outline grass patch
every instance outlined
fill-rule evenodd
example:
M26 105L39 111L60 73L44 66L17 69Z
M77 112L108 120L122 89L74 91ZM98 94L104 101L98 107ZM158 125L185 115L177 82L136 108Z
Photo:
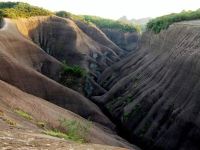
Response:
M88 135L90 127L92 126L91 122L84 124L78 121L74 120L59 119L61 129L54 129L56 128L49 130L45 130L44 133L48 135L56 137L65 139L66 140L71 140L80 143L85 143L87 142L86 137Z
M82 92L83 90L83 85L84 85L87 74L86 70L78 66L70 66L64 63L63 67L60 73L60 77L59 82L63 85L73 89L79 92Z
M46 123L42 121L37 121L36 125L41 128L45 128L46 127Z
M16 126L16 122L13 121L7 118L3 118L3 122L4 121L8 124L12 126Z
M56 129L55 128L49 129L44 131L45 134L56 137L61 138L68 140L71 140L80 143L85 143L87 142L86 138L89 132L89 130L92 124L90 121L87 123L85 123L85 124L75 120L71 120L61 119L59 120L60 124L60 127Z
M67 134L65 133L59 132L61 131L53 130L47 130L43 132L47 135L48 135L60 138L64 138L62 139L68 140L69 138Z
M17 110L14 110L18 115L28 120L33 120L33 117L29 114L28 113L21 110L19 109L15 109Z

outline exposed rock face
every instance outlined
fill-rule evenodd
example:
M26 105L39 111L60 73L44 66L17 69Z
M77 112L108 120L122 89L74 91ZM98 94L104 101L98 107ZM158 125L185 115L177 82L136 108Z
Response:
M200 103L199 98L200 80L199 76L200 60L200 28L198 20L197 22L181 23L172 25L168 30L164 31L157 35L150 33L145 33L142 38L138 50L125 59L113 65L102 74L98 80L99 84L108 91L108 92L101 96L93 98L104 106L110 114L117 122L121 122L121 127L126 130L132 140L136 140L139 145L145 149L180 150L196 150L200 149L199 138L200 140Z
M88 97L93 93L103 94L106 90L101 87L97 86L96 81L98 77L107 67L116 62L120 60L127 52L120 48L109 39L101 30L96 27L92 25L87 24L80 21L75 21L54 16L51 17L34 17L27 19L18 19L16 22L18 28L22 34L28 37L49 54L54 57L60 61L64 61L71 65L78 65L86 69L90 73L90 78L86 80L84 91Z
M4 131L7 127L9 132L13 133L10 135L15 137L15 133L18 134L20 128L23 132L22 136L26 136L24 134L28 133L27 129L33 130L34 133L41 132L41 128L36 126L37 121L43 121L53 127L59 127L59 119L63 118L67 119L78 120L83 123L87 123L89 118L93 122L93 126L91 127L87 138L88 142L93 143L110 145L129 148L127 149L134 149L132 145L127 142L123 139L116 135L115 126L102 112L95 104L77 92L63 86L55 81L61 69L62 65L60 62L48 54L24 35L28 34L30 30L27 28L27 24L30 24L30 28L35 28L39 22L23 22L15 20L15 24L13 20L5 19L4 25L0 30L0 98L0 130ZM25 120L14 112L15 109L20 109L30 114L35 119L31 120ZM48 21L48 18L42 17L40 19ZM10 126L7 124L16 124L16 127ZM10 131L10 128L16 129L16 132ZM58 144L55 140L53 144ZM5 137L6 140L11 137ZM31 135L26 137L32 138ZM28 141L24 140L25 144ZM39 34L45 34L42 32ZM48 36L47 32L46 36Z
M120 31L116 29L104 29L103 27L102 31L106 34L108 38L121 48L127 51L131 51L136 49L137 47L139 36L137 32L126 32Z
M27 19L21 19L16 21L18 27L21 32L26 36L32 39L32 40L49 54L54 57L61 61L65 60L69 64L75 64L83 67L89 70L93 76L97 76L106 68L115 62L119 60L124 53L124 51L117 46L106 37L104 33L97 28L80 22L75 22L69 19L59 18L61 17L52 16L54 17L35 17Z
M35 44L31 41L25 38L19 32L14 24L8 20L5 26L1 31L0 38L1 51L0 52L1 59L0 60L0 69L1 67L0 79L12 85L13 85L26 92L36 96L47 100L60 106L70 110L86 118L89 117L94 118L91 116L100 115L99 117L93 117L97 119L103 117L102 120L104 122L103 116L105 116L96 105L92 103L87 99L79 93L72 90L59 84L53 80L47 77L55 76L54 74L59 71L61 67L61 63L46 53ZM47 64L51 71L44 76L42 70ZM112 123L106 118L107 122L111 128L113 127ZM77 102L82 105L83 109L77 108ZM87 107L88 104L88 109L82 110ZM91 110L92 113L87 113ZM95 110L97 107L97 111Z

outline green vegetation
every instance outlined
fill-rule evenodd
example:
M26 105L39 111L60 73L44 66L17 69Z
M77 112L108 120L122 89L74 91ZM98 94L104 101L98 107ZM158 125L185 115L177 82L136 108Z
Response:
M80 92L82 91L85 79L85 78L87 74L86 70L78 66L70 66L66 64L64 64L60 74L60 78L59 82L65 86L66 86Z
M28 5L30 4L19 2L0 2L0 20L2 17L13 18L21 18L19 17L25 18L35 16L48 16L53 14L53 13L49 11L39 7Z
M70 120L70 121L65 119L61 119L60 122L61 122L61 126L62 126L66 128L67 128L67 134L69 138L70 139L74 141L78 141L77 142L83 143L87 142L86 138L87 134L88 136L89 130L92 124L90 123L92 122L89 122L85 124L82 123L78 121L74 120Z
M16 126L16 122L13 121L8 118L3 117L2 120L6 122L8 124L12 126Z
M94 16L90 16L84 15L86 16L83 16L85 21L87 22L91 22L95 24L97 26L101 28L108 28L115 29L119 29L126 32L132 32L136 31L136 29L133 25L125 23L123 23L119 21L115 21L110 19L106 19Z
M45 130L44 133L48 135L60 138L65 138L63 139L68 140L69 139L68 135L57 130Z
M19 109L15 109L17 110L14 110L18 115L28 120L33 120L33 117L29 114L28 113L21 110Z
M60 122L60 126L66 130L66 132L62 132L56 129L48 130L44 131L45 134L57 137L66 139L67 140L71 140L81 143L85 143L87 142L86 137L89 132L90 126L91 128L91 123L89 122L85 124L84 124L80 122L75 120L70 120L63 119L59 120Z
M86 71L82 68L78 66L72 66L64 65L62 72L62 75L71 75L76 77L80 77L78 78L83 77L86 75Z
M1 119L9 125L14 126L16 126L16 122L15 122L11 120L6 116L2 110L0 110L0 119Z
M121 21L117 21L109 19L107 19L95 16L81 15L74 15L68 12L62 11L60 11L56 13L56 15L61 17L74 19L75 20L79 20L83 21L87 23L91 23L95 25L100 28L101 28L118 29L125 32L133 32L137 30L139 30L139 28L131 24L122 22Z
M159 17L152 20L148 22L147 26L147 30L151 30L155 32L155 33L159 33L162 30L166 29L172 24L176 22L178 22L192 20L200 19L200 9L199 9L195 11L183 11L180 13L175 13Z
M37 126L41 128L45 128L46 126L46 122L41 121L37 121L36 124Z

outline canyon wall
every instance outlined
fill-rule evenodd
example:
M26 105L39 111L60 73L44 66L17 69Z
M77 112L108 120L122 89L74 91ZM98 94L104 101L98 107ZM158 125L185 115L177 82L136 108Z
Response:
M188 150L189 149L196 150L200 149L199 139L200 137L200 103L199 99L200 79L199 73L200 73L200 25L198 21L191 22L185 22L173 24L168 29L158 34L155 34L147 31L142 37L137 50L121 61L116 63L104 71L98 79L98 83L109 92L98 96L94 94L93 99L95 102L101 104L107 111L110 116L118 125L127 137L145 149L184 150Z

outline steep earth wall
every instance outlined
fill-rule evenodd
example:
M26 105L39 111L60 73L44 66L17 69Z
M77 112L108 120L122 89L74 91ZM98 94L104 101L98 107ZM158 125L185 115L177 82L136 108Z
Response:
M47 53L61 61L65 60L69 64L73 64L79 65L89 70L93 75L98 76L100 72L101 72L110 65L119 60L121 55L125 52L117 46L108 39L103 32L101 32L98 28L79 22L74 22L73 20L61 18L59 17L53 16L51 17L35 17L27 19L18 19L16 22L18 28L23 34L31 39L39 46L47 52Z
M108 91L103 96L95 96L92 98L106 108L110 115L116 122L121 123L120 126L125 133L126 130L130 140L136 141L143 149L182 150L196 150L200 149L199 139L200 137L200 103L199 99L200 79L199 73L200 73L200 25L199 21L194 21L192 22L185 22L174 24L167 30L155 35L155 34L148 32L144 34L136 52L131 54L126 58L105 70L98 80L99 84Z
M96 82L99 75L109 66L120 60L124 56L128 53L119 47L115 44L99 29L93 25L90 25L80 21L76 21L53 16L50 17L34 17L27 19L19 19L15 21L19 30L23 35L31 39L35 43L49 54L54 57L60 61L64 61L71 65L77 65L82 67L86 69L89 73L89 78L85 81L84 92L89 98L92 93L101 94L105 93L106 90L99 86Z

